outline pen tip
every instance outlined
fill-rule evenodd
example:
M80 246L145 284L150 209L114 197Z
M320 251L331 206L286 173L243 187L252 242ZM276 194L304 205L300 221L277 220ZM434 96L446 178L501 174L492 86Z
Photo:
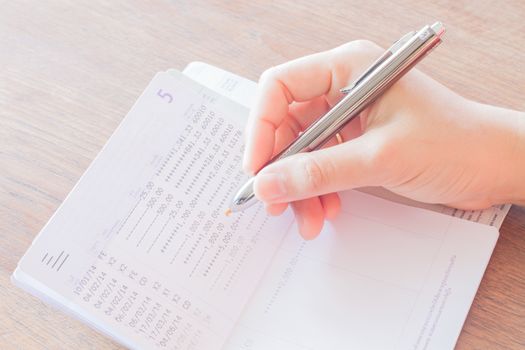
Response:
M229 208L227 208L224 213L226 217L227 216L231 216L232 214L232 210Z

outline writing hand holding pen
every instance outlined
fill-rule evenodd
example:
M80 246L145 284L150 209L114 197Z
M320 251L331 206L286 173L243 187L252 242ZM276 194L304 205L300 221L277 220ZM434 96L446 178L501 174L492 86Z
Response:
M463 209L481 209L497 203L525 203L525 113L482 104L464 98L414 68L390 88L339 133L344 141L340 144L334 139L328 142L324 148L308 153L297 154L268 165L258 172L254 181L255 196L265 203L269 213L279 215L291 204L298 222L300 232L306 240L314 238L321 230L324 220L334 218L341 209L337 191L368 186L382 186L405 197L429 203L441 203ZM254 174L312 123L340 100L342 96L340 89L351 83L384 51L373 43L366 41L355 41L334 49L301 58L269 69L261 76L257 100L251 112L246 132L246 148L243 166L247 172Z

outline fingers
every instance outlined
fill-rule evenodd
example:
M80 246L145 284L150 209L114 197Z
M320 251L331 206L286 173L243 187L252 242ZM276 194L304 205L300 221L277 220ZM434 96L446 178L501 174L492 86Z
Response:
M287 209L288 205L288 203L276 203L274 204L268 204L266 205L266 209L267 213L273 216L278 216L282 214Z
M243 164L245 171L255 174L271 157L275 148L275 133L289 115L289 105L293 102L309 101L319 96L325 96L327 100L335 102L340 96L339 89L348 83L351 79L353 69L357 67L358 73L362 72L362 68L374 58L378 49L372 44L363 45L362 42L354 42L333 50L319 53L301 58L270 69L263 74L259 83L257 100L251 111L246 131L246 149Z
M295 214L299 232L304 239L309 240L314 239L321 231L324 221L324 209L319 198L315 197L294 202L291 204Z
M275 142L274 135L276 131L288 115L288 106L293 102L307 101L324 94L331 89L331 71L328 64L329 58L327 53L323 52L298 59L273 68L263 73L259 82L257 100L251 111L246 132L246 149L243 165L246 171L254 173L270 158L273 152Z
M341 207L341 202L338 193L331 193L326 195L320 196L321 203L323 207L325 219L330 220L334 219L339 214ZM265 205L267 213L273 216L278 216L284 213L284 212L288 207L288 203L274 203Z
M275 132L275 142L272 156L280 152L285 147L291 143L298 135L302 131L307 128L310 124L328 111L329 107L324 97L321 96L306 102L292 103L289 107L288 116L278 128Z
M328 193L330 194L323 195L319 197L324 210L324 215L325 219L330 220L334 219L339 213L341 208L341 202L338 194L336 193Z
M341 207L341 203L338 194L334 193L330 193L316 198L300 201L300 203L292 203L299 227L299 231L305 239L310 239L314 238L318 235L322 228L324 220L329 220L333 219L339 214ZM266 211L273 216L281 215L288 208L288 203L277 203L266 205ZM316 201L313 200L317 198L321 205L322 206L318 206Z
M304 153L289 157L267 166L258 173L254 182L254 190L256 197L267 203L284 203L358 187L378 185L385 178L390 162L390 155L383 145L383 138L380 132L370 132L357 138L339 145L308 153Z
M298 59L271 69L263 74L259 83L258 96L251 112L245 135L246 145L243 162L244 170L255 175L268 161L273 155L279 152L313 121L325 113L341 96L339 89L346 85L370 63L382 51L371 43L353 42L333 50ZM312 239L320 232L325 218L330 219L335 217L340 209L340 199L334 191L374 183L366 145L361 135L362 129L358 119L342 131L345 140L353 140L346 145L339 145L308 154L297 155L268 166L257 175L254 186L256 196L265 202L267 210L271 215L279 215L285 211L290 202L297 218L299 230L305 239ZM326 146L337 145L332 139Z

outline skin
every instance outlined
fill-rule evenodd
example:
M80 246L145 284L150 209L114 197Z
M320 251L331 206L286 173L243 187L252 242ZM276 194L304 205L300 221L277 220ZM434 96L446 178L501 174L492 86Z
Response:
M296 155L262 168L265 163L288 144L303 130L343 97L339 90L349 84L382 53L383 49L368 41L355 41L331 50L304 57L269 69L261 75L257 100L251 112L246 132L246 147L243 164L246 173L257 174L254 185L255 195L266 204L267 211L273 215L280 215L290 204L294 211L301 235L306 239L315 238L321 230L325 220L337 217L341 204L337 192L367 186L382 186L400 195L423 202L444 204L461 209L482 209L498 203L525 203L525 113L482 104L465 99L416 69L410 71L341 132L344 142L340 145L333 139L321 150Z

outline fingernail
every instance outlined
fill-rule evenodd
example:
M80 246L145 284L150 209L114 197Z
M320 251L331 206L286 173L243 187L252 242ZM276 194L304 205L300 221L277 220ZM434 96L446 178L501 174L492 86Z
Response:
M261 174L257 175L256 180L256 194L261 200L266 201L274 201L285 197L287 193L284 180L284 175L277 173L270 173L268 174Z

